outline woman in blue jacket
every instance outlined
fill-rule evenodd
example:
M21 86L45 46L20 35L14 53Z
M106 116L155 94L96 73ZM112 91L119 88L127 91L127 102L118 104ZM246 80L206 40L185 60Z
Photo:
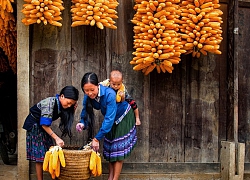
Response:
M99 151L99 141L104 138L103 151L103 155L106 160L109 161L109 176L108 180L118 180L121 172L124 159L130 155L137 141L136 128L135 123L135 119L133 110L129 104L125 101L120 103L116 103L116 94L114 90L108 87L103 86L98 83L98 78L95 73L89 72L84 75L81 82L81 86L84 93L85 93L83 101L83 108L81 114L81 118L80 122L75 126L78 131L89 128L87 127L92 124L87 120L93 121L94 114L93 113L93 108L97 110L101 110L101 112L104 117L102 124L98 132L95 136L92 141L92 146L95 151Z

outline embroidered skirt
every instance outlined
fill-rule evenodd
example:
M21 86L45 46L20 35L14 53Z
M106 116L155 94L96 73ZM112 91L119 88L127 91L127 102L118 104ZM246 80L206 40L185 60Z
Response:
M105 135L104 141L103 154L105 159L110 162L120 161L123 160L130 155L132 151L136 144L137 140L136 130L135 119L134 113L132 107L130 110L122 120L119 124L114 124L111 130L108 134Z
M37 125L37 124L38 123L34 124L31 130L32 131L27 131L26 138L26 144L27 160L29 160L39 162L43 162L45 154L53 144L52 138L42 129L42 127Z

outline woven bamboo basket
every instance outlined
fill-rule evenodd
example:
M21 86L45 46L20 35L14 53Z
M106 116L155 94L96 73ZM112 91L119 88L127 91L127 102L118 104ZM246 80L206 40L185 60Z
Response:
M60 172L60 176L57 178L60 180L86 180L90 178L90 176L89 163L91 154L91 150L81 150L67 149L63 149L63 154L64 152L66 166L65 167L61 167Z

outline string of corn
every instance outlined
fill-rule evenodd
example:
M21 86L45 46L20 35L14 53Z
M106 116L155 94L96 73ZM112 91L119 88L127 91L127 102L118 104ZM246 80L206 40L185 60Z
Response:
M221 51L219 50L222 39L222 29L221 24L223 23L221 15L224 13L219 9L220 7L219 0L195 0L191 1L182 1L180 7L181 13L180 24L179 28L180 28L182 40L185 42L184 49L187 50L187 54L192 53L192 56L198 58L202 55L200 54L207 55L208 52L216 54L221 54Z
M178 0L135 0L134 10L136 11L131 23L135 24L133 29L134 33L134 47L135 51L133 53L134 57L130 62L130 64L134 65L133 70L139 71L140 69L146 76L155 69L156 69L158 73L165 72L173 73L173 64L178 64L181 60L181 54L185 54L192 53L193 57L199 58L201 53L206 56L208 52L216 54L221 54L219 43L220 44L222 40L222 31L221 24L223 23L221 18L222 12L219 8L220 7L219 0L186 0L182 1Z
M105 27L113 29L117 29L114 19L118 18L116 9L119 3L115 0L72 0L73 5L71 7L72 17L72 21L73 21L71 26L74 27L82 25L89 25L94 26L95 24L98 28L103 29Z
M12 2L13 4L14 0L0 0L0 46L3 50L5 54L8 58L9 64L14 73L16 73L17 59L17 36L16 25L16 21L13 14L13 8L11 4Z
M34 24L35 23L40 24L42 21L44 25L47 25L48 23L55 26L63 26L61 25L63 24L58 21L62 20L61 13L62 15L61 11L65 9L63 6L63 1L61 0L23 0L27 3L23 5L22 13L24 14L25 18L22 19L22 22L26 25Z

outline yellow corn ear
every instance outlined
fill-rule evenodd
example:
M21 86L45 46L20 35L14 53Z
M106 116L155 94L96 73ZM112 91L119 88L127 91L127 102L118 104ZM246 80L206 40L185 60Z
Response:
M102 173L102 164L100 155L97 155L97 164L96 162L97 166L97 176L100 176Z
M53 163L53 154L51 152L49 162L49 173L52 174L53 172L52 161Z
M97 172L96 167L94 171L93 169L91 172L93 177L96 177L97 176Z
M59 177L60 173L60 160L58 158L57 163L57 168L55 169L55 173L56 177Z
M96 169L96 152L94 151L92 151L90 159L89 169L93 172L94 171L95 173Z
M64 154L62 150L63 149L59 149L58 153L60 162L62 167L65 167L66 165Z
M48 171L50 156L51 152L49 151L48 150L45 154L43 165L43 171Z
M54 179L56 178L55 170L53 170L51 174L51 178Z
M52 166L53 170L56 170L57 166L58 156L58 151L56 150L54 150L53 154L52 152L53 157Z

